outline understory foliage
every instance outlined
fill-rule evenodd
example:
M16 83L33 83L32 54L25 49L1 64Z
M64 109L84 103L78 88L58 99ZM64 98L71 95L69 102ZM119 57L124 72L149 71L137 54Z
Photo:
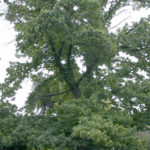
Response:
M16 56L22 60L17 62L10 62L10 66L7 70L7 77L4 83L0 84L1 95L0 104L0 150L62 150L147 150L146 142L138 137L137 132L149 129L150 121L150 22L150 18L143 18L138 22L134 22L130 27L128 24L114 33L110 31L112 19L126 6L130 5L137 9L150 7L150 0L49 0L3 0L8 8L2 15L13 24L16 32ZM23 109L19 111L15 106L10 104L8 100L14 99L17 90L21 88L21 84L26 78L30 78L33 83L33 88L29 96Z

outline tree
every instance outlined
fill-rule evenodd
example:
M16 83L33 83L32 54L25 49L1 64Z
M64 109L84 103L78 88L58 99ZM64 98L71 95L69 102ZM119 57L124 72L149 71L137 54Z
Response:
M16 92L20 87L21 82L26 78L31 78L35 85L26 103L26 113L33 113L35 109L39 109L43 113L43 117L48 118L50 124L46 123L45 131L39 131L42 136L46 137L47 130L51 128L52 130L49 135L51 140L46 145L56 149L75 149L79 150L90 149L127 149L146 149L140 139L135 136L135 131L146 128L149 123L148 117L149 113L149 78L144 78L139 73L142 69L149 77L149 48L150 42L149 38L150 32L150 28L149 19L142 19L139 23L134 23L132 27L126 26L116 33L110 33L109 28L113 17L119 9L132 4L136 5L137 9L150 6L150 1L131 0L133 1L125 0L62 0L61 1L55 0L18 0L12 1L4 0L8 7L7 11L4 15L6 19L13 23L14 27L17 32L16 41L16 54L18 58L27 58L27 62L12 62L10 67L7 70L8 76L5 80L5 83L0 86L2 93L1 99L4 101L7 98L13 98ZM136 58L136 62L131 61L129 58L120 57L120 52ZM86 71L81 72L76 59L82 60L82 64L86 69ZM44 147L46 142L42 142Z
M34 149L49 148L52 142L55 141L55 136L54 138L51 134L51 129L47 128L48 124L50 124L50 123L52 119L51 118L47 116L47 117L40 115L24 115L20 114L20 110L17 109L16 106L12 105L7 102L6 103L2 102L1 104L0 102L0 123L1 121L0 128L0 149L3 150L18 150L23 149L21 150Z
M16 129L20 121L20 117L15 115L16 111L17 113L17 108L13 105L9 104L8 102L6 103L2 102L1 104L0 102L0 123L1 121L0 130L1 128L0 135L0 149L8 150L10 149L14 150L12 149L21 149L25 150L27 148L24 144L24 140L23 142L22 138L18 137L17 130L18 129Z

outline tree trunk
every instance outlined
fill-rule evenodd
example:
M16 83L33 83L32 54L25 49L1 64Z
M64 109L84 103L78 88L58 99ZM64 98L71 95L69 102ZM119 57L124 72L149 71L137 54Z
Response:
M74 98L76 99L80 97L81 96L81 92L78 86L76 85L72 87L71 91L73 95Z

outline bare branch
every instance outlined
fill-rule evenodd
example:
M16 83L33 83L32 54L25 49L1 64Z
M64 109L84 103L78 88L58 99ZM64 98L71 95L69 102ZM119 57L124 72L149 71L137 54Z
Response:
M120 5L120 1L119 1L114 5L113 6L113 2L112 0L111 5L109 10L106 14L106 21L110 19L113 14L118 6Z
M116 12L120 6L125 6L127 1L127 0L126 1L122 0L119 0L114 4L113 0L112 2L108 12L107 11L105 16L106 22L111 20L113 16L113 14L114 16Z
M125 9L122 10L118 13L115 15L113 16L116 17L118 16L127 10Z
M108 29L111 30L115 28L124 22L131 17L129 15L128 17L124 19L120 22L114 26Z

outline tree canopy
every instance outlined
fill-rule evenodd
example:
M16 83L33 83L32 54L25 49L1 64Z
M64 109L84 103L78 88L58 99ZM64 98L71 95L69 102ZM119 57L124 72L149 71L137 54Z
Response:
M133 23L132 26L126 25L114 33L110 32L111 21L117 12L124 7L130 5L137 9L150 7L150 0L51 0L13 0L15 1L4 0L8 7L7 11L3 14L7 20L14 24L14 28L17 32L16 39L16 56L21 59L26 58L25 62L11 62L10 66L7 70L7 77L4 83L0 84L1 94L0 108L2 121L0 136L0 142L1 149L27 149L80 150L97 150L101 149L108 150L127 150L131 149L136 150L147 150L145 142L136 135L136 131L148 129L150 121L150 77L149 79L150 71L150 22L149 18L143 18L138 22ZM33 82L33 88L26 102L23 115L17 113L17 109L6 101L14 98L16 91L21 88L21 84L25 78L31 78ZM79 60L85 70L81 70L78 61ZM11 122L7 128L6 129L7 122Z

